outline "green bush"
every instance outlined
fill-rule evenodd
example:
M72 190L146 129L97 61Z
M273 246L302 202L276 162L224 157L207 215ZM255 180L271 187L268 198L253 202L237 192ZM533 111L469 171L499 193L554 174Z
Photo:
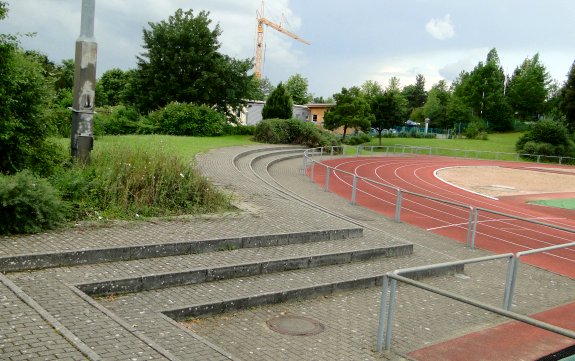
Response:
M312 123L302 121L298 119L267 119L257 124L254 135L254 139L261 142L275 144L299 144L311 147L325 147L339 144L336 136L329 132L319 129Z
M468 124L463 133L467 139L473 139L488 140L487 129L485 122L480 119L475 119Z
M416 128L412 128L410 129L405 129L395 134L390 134L389 138L390 137L407 138L435 138L436 136L435 134L431 133L425 133L420 131Z
M367 143L371 141L371 137L367 134L363 133L359 133L359 134L346 137L344 143L348 145L357 145Z
M149 124L153 125L157 130L159 134L190 136L218 136L223 135L227 122L224 115L209 107L204 105L197 105L186 103L173 102L159 110L152 112L148 115Z
M101 108L96 113L94 117L94 126L97 131L97 135L121 135L136 134L140 133L141 121L139 113L135 109L121 105L118 106Z
M225 128L224 131L225 135L254 135L256 127L255 125L245 125L237 124L239 125L234 125L227 123Z
M47 229L55 228L65 222L67 211L67 207L66 203L62 201L58 193L50 184L47 180L34 176L30 171L26 170L12 175L0 175L0 234L37 233Z
M531 125L529 131L519 138L516 144L516 149L517 153L526 154L556 156L573 156L575 148L574 144L565 125L560 122L552 120L541 120Z

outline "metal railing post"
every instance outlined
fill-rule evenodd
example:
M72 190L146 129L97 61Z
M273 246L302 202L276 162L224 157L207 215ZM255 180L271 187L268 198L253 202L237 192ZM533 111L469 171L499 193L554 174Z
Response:
M354 205L356 204L356 199L357 181L357 175L354 174L352 190L351 200L351 204Z
M477 226L478 218L478 214L479 212L477 208L474 209L473 220L472 230L471 239L471 249L475 249L475 243Z
M511 258L508 267L508 272L505 287L504 299L503 304L503 309L510 311L512 304L512 298L515 287L516 279L517 272L519 264L519 257L520 256L516 255Z
M304 151L303 162L303 167L304 175L307 175L307 158L308 158L306 153Z
M400 223L401 221L401 216L402 198L402 194L401 189L398 188L397 190L396 203L395 218L396 222Z
M389 278L386 276L384 276L383 279L382 291L380 299L380 316L377 337L376 344L376 348L377 352L381 352L383 348L383 341L385 326L386 313L387 299L387 295L389 283Z
M328 192L329 192L329 186L330 174L331 168L330 168L326 166L326 170L325 185L325 191Z
M334 152L334 146L331 146L330 155L331 156L333 156Z
M392 328L394 315L395 303L395 292L397 284L396 278L391 280L390 292L389 307L387 317L385 337L385 349L390 351L391 346L392 332Z
M310 173L310 179L313 183L314 179L314 167L315 169L314 164L315 164L314 160L311 160Z
M466 246L469 247L470 247L472 231L473 219L474 211L474 207L470 206L469 209L468 226L466 242Z

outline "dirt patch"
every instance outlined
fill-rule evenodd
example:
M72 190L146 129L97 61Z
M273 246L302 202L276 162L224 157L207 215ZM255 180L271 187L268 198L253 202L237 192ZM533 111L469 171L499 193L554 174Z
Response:
M438 178L461 188L485 195L495 197L547 193L552 193L575 192L575 174L562 174L546 171L540 168L536 170L517 169L493 166L472 166L468 167L453 167L442 169L436 172Z

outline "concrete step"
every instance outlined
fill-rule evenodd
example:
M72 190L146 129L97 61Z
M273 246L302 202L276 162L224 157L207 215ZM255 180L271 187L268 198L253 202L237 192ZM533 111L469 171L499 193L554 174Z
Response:
M397 263L409 263L409 256L403 256L396 259L379 258L364 262L327 266L311 269L290 271L274 274L265 274L256 276L199 284L182 286L118 296L102 300L106 306L133 319L138 317L137 313L145 313L144 309L152 308L175 320L181 320L264 305L311 298L343 291L379 286L384 274L394 268ZM440 270L434 275L450 274L462 272L462 268L451 267Z
M378 257L392 257L408 255L413 252L413 246L409 244L385 245L366 248L365 244L347 240L337 247L326 244L323 251L320 244L312 250L307 247L298 246L289 248L282 254L290 257L274 258L278 252L266 252L256 251L258 260L251 262L246 261L251 258L255 258L252 250L244 250L231 257L225 252L220 252L212 257L213 264L204 267L194 267L190 269L151 274L145 274L128 277L81 284L75 286L92 297L99 296L138 292L185 285L216 281L224 279L239 278L302 269L308 269L321 266L341 264L363 261ZM192 265L194 261L181 259L175 260L164 260L171 264L177 264L179 269L183 264ZM145 266L138 269L147 270L150 268ZM213 259L219 255L221 260Z
M363 229L357 227L352 228L333 229L290 233L268 234L239 237L233 237L202 240L192 240L173 243L163 243L159 242L142 245L138 245L119 247L85 249L56 252L16 255L0 257L0 272L11 272L58 267L62 267L109 262L127 261L141 259L210 252L221 250L272 246L362 237Z
M380 286L383 275L395 269L426 263L428 255L413 255L411 244L397 244L384 247L368 247L369 243L377 243L380 236L375 232L368 232L367 236L361 239L324 242L307 245L285 246L281 253L289 253L294 256L270 261L268 256L259 252L249 255L245 254L246 250L215 253L223 258L219 261L211 259L213 265L233 255L237 259L261 258L261 262L228 263L220 268L201 268L199 276L184 272L175 272L158 275L148 275L138 278L107 280L97 283L77 285L82 290L93 295L110 295L99 298L100 302L132 320L139 319L141 314L160 312L173 319L178 320L251 307L319 296L341 291ZM351 247L348 252L314 254L318 249L309 250L310 246L330 246L336 248ZM412 278L418 278L462 272L462 267L449 267L430 274L412 274ZM129 294L109 294L115 290L135 291ZM266 264L276 272L265 272ZM159 280L165 277L164 284ZM303 256L297 258L296 253ZM260 249L267 252L272 250Z

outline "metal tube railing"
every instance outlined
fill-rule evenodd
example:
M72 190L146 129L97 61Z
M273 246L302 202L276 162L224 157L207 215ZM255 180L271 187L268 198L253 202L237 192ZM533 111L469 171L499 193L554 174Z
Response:
M522 252L515 254L509 253L500 255L481 257L472 259L401 269L387 273L384 278L381 298L379 326L377 335L376 348L379 353L385 345L386 351L391 348L392 331L395 303L395 295L396 281L400 281L417 287L473 306L541 328L561 335L575 339L575 331L566 329L526 316L509 311L506 307L508 299L508 286L505 287L504 302L504 307L500 308L474 300L468 297L457 294L401 276L401 274L425 271L453 266L464 265L508 258L507 284L510 282L512 271L516 264L512 260L518 260L521 255L536 253L575 245L575 243L570 244L548 247L538 250L533 250ZM387 295L383 294L387 292L389 279L391 279L391 284L389 300L389 306L386 313L386 305Z
M546 252L559 249L571 247L575 247L575 242L571 242L571 243L556 245L542 248L523 251L516 253L511 262L509 269L508 281L506 283L505 293L504 300L504 307L506 310L510 310L512 305L513 294L515 289L517 273L520 263L520 258L523 256L530 255L538 253Z
M487 304L474 300L470 298L447 291L398 275L389 272L386 277L391 278L393 287L393 281L400 281L422 289L431 292L483 309L530 325L574 339L575 339L575 331L568 330L542 321ZM390 310L387 317L383 339L377 339L376 348L378 352L382 352L382 346L385 341L385 349L389 350L391 347L393 312L391 300L394 294L390 294ZM380 322L385 317L380 316Z

